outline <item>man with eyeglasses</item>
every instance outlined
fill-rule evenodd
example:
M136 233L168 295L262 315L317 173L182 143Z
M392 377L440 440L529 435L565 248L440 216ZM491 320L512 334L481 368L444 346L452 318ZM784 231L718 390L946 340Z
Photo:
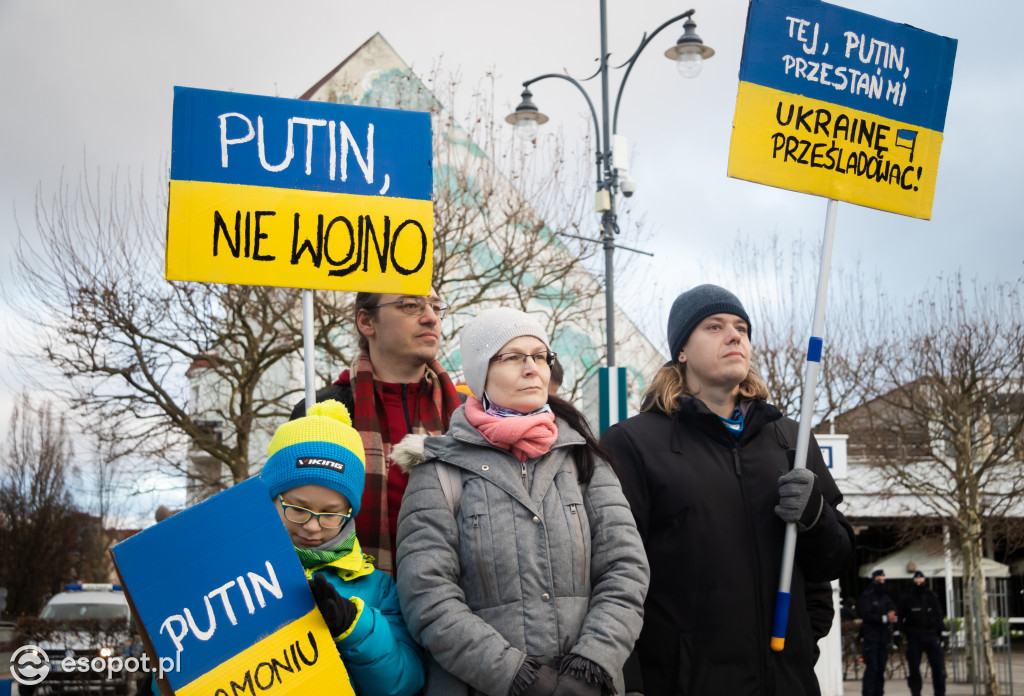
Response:
M345 404L353 415L353 425L360 434L366 454L366 482L361 501L361 512L356 521L357 532L364 551L375 557L377 568L393 576L395 568L395 540L399 507L409 476L398 466L391 466L391 449L409 433L438 435L447 432L451 415L461 403L460 396L447 373L436 359L440 344L440 321L450 309L432 289L430 296L358 293L355 302L355 320L360 351L351 369L344 370L334 384L317 392L316 401L335 399ZM305 414L304 399L293 409L292 420Z

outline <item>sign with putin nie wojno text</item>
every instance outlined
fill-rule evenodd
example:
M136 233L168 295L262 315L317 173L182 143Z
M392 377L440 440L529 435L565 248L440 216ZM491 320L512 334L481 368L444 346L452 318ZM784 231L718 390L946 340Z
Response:
M729 176L930 220L957 44L955 40L816 0L752 0L749 10L728 166Z
M111 553L152 662L163 668L162 693L180 696L238 696L245 693L271 696L354 693L337 647L309 589L306 576L265 484L256 476L179 513L114 546Z
M168 279L333 290L357 290L403 294L429 294L431 277L433 229L431 128L429 114L425 113L174 87L171 173L165 274Z

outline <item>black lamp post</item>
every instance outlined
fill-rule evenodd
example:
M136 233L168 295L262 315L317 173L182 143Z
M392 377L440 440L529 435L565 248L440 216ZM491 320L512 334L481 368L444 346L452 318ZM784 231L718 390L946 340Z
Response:
M522 102L505 120L515 126L518 134L526 140L532 140L536 135L539 126L550 119L534 105L529 85L545 79L556 78L568 81L580 91L589 106L594 123L597 146L596 161L597 168L595 209L602 214L600 241L605 251L607 366L615 366L613 255L616 245L614 241L618 231L616 205L616 196L621 191L627 198L633 194L636 185L623 175L621 183L613 159L613 135L617 133L617 119L624 86L637 59L653 38L669 25L684 19L684 32L675 45L664 52L667 58L676 61L679 72L685 77L694 77L700 72L702 61L714 55L714 50L704 44L695 31L696 24L692 19L693 9L670 19L642 39L639 45L626 63L614 69L626 68L619 86L614 105L613 119L609 121L609 77L606 0L600 0L600 26L601 54L599 71L586 80L601 75L602 111L600 121L593 103L580 81L564 74L544 74L523 82ZM628 152L620 152L620 163L626 159ZM619 140L618 147L626 149L625 140ZM619 246L630 251L639 251Z

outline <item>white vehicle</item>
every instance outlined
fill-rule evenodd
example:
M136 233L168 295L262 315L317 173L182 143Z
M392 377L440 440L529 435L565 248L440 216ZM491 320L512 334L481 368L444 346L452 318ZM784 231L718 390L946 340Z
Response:
M119 586L108 584L65 585L66 591L54 595L43 608L40 617L58 623L59 629L38 645L46 654L50 664L50 671L45 680L33 689L35 694L129 694L129 686L138 676L123 669L113 672L106 668L108 658L115 657L126 658L138 654L137 641L131 626L131 615L127 599ZM33 693L22 687L20 694ZM103 664L105 669L97 671L95 667Z

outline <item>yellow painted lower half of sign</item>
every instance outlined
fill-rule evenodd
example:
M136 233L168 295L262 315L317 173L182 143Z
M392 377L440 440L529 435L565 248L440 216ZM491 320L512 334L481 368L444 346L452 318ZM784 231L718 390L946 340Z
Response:
M732 177L821 196L919 218L930 220L943 133L856 110L741 81L731 139L728 173Z
M252 285L413 294L429 294L431 280L433 243L433 218L432 201L340 194L203 182L171 180L170 187L165 275L168 279Z
M176 696L233 696L263 694L267 696L281 696L285 694L328 694L344 696L353 693L348 676L333 640L318 610L314 611L279 630L176 691Z

